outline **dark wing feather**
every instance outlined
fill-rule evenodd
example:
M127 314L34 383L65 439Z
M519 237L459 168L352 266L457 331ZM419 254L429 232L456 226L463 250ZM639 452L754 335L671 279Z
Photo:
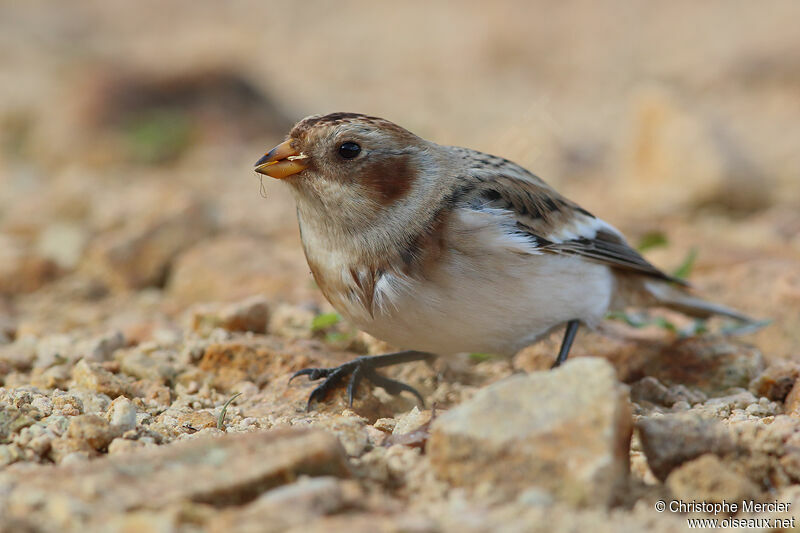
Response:
M618 235L609 231L599 230L593 238L583 238L566 241L561 243L544 246L543 250L559 253L570 253L582 256L620 269L627 270L687 286L687 282L669 275L660 270L645 259Z
M470 156L478 163L464 180L458 192L457 202L475 209L502 209L510 212L515 219L515 232L527 234L540 252L577 255L617 268L680 284L687 285L684 281L668 275L647 261L618 234L613 228L573 202L562 196L543 181L512 162L484 154L473 152Z

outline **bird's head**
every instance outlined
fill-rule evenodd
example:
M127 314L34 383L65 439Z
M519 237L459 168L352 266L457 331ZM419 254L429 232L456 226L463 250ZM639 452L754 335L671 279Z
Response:
M296 124L285 141L266 153L255 165L256 172L281 180L292 186L299 203L324 211L326 215L343 217L365 222L380 215L401 212L403 204L420 205L412 199L430 188L419 182L430 181L425 177L434 175L436 146L387 120L354 113L334 113L307 117Z

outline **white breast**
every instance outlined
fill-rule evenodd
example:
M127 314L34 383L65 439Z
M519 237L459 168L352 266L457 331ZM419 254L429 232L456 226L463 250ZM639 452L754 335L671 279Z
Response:
M459 210L449 226L447 240L449 247L435 268L427 271L424 277L413 279L388 271L382 274L375 284L372 314L352 298L330 298L337 310L363 330L400 348L421 350L444 355L461 352L481 352L510 355L534 341L555 327L575 318L591 324L601 320L608 308L614 285L613 275L608 267L574 256L537 253L525 239L508 234L493 213ZM349 275L350 265L330 266L340 270L345 281ZM345 255L337 254L337 262L346 262Z

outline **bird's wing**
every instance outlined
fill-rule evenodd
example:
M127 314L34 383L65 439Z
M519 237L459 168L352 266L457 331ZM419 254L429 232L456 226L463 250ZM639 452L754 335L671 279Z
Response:
M501 161L488 170L485 164L477 165L461 183L461 188L458 195L460 204L476 210L496 210L506 212L513 222L509 226L515 234L529 237L537 252L546 253L578 255L617 268L686 285L683 281L668 275L650 263L628 244L622 235L615 228L561 195L540 179L510 161L493 158ZM482 158L493 157L480 154Z

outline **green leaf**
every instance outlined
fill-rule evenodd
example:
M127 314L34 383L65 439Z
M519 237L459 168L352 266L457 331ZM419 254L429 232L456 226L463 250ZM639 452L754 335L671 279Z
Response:
M656 326L672 332L677 332L677 327L671 322L662 317L657 317L651 318L645 315L635 314L631 314L623 312L611 312L606 315L606 319L620 320L635 328L640 329L649 326Z
M685 338L692 337L706 333L709 331L707 327L706 320L702 319L695 319L690 325L678 332L681 338Z
M227 409L233 400L243 393L239 392L232 396L227 400L223 406L217 421L217 429L224 430L224 420L226 415Z
M323 330L332 327L340 322L341 318L337 313L325 313L316 316L312 321L311 330L315 332Z
M147 164L155 164L173 160L188 148L192 140L192 125L188 117L184 113L168 110L152 110L131 119L123 125L123 133L131 154L137 161Z
M681 265L674 271L672 275L677 278L682 279L688 279L694 266L698 253L697 248L692 247L694 248L690 249Z
M335 343L345 341L351 338L351 333L334 331L332 332L328 332L325 336L325 340L330 343Z
M470 360L477 362L482 362L487 361L495 357L493 354L485 353L470 353L469 356Z
M637 248L640 252L655 248L664 247L668 245L668 240L665 234L659 231L652 231L643 235L639 241Z
M636 315L631 314L623 312L611 312L606 315L606 318L614 320L619 320L624 322L630 326L637 328L641 328L649 325L649 322Z
M677 327L671 322L662 317L655 317L651 323L661 328L671 332L677 332Z

